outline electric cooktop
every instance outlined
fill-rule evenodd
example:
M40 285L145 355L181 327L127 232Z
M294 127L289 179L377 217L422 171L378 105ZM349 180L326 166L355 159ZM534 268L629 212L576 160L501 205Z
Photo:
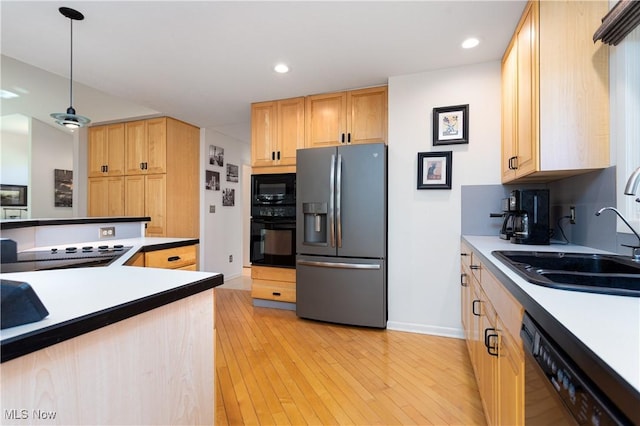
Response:
M18 253L15 261L1 264L0 269L1 273L36 271L45 270L62 269L97 266L107 266L131 248L130 246L125 246L118 244L112 246L106 245L101 245L96 247L90 246L55 248L48 250L42 250L26 251Z

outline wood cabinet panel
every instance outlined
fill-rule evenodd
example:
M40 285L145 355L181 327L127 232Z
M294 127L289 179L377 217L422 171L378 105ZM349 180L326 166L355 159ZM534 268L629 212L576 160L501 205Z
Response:
M347 109L348 107L347 126L352 144L387 142L387 127L388 115L387 86L351 91L347 92Z
M210 289L79 336L1 364L2 407L35 410L52 412L56 415L42 421L21 419L12 424L105 425L119 425L164 424L179 425L214 424L215 337L212 333L215 319L214 290ZM185 400L190 405L185 410Z
M306 98L305 119L306 123L305 142L305 147L312 148L330 146L335 146L346 142L347 124L347 102L346 91L337 93L313 95Z
M252 104L252 167L270 167L295 166L297 149L304 147L304 136L305 130L304 126L305 108L304 97L293 98L275 101L264 102Z
M291 283L279 282L267 281L253 280L251 294L252 298L265 299L294 303L296 302L296 287L295 283Z
M467 278L468 285L462 285L462 317L467 345L481 396L488 425L522 425L524 421L524 355L519 330L522 320L523 308L490 271L485 268L480 259L464 241L461 245L461 253L466 254L462 256L461 269L462 278ZM480 274L476 276L469 269L471 265L479 265Z
M144 174L144 163L147 158L146 153L147 127L146 120L139 120L141 121L127 122L125 125L126 134L125 143L125 155L126 159L125 174L128 175Z
M252 298L265 299L278 301L295 303L296 299L296 269L288 268L265 267L259 266L251 266L252 287L251 294Z
M101 150L101 143L110 138L121 141L122 163L121 170L125 171L121 184L119 208L114 206L107 208L105 201L107 185L89 181L90 188L88 206L89 215L98 216L120 216L124 215L151 216L151 221L147 226L147 236L190 237L195 238L199 236L199 187L200 129L186 123L167 117L161 117L106 126L98 126L93 130L96 149ZM97 155L90 153L88 161L97 163ZM119 133L107 133L111 128L119 129Z
M145 253L145 266L150 267L170 269L182 269L195 267L197 260L197 254L196 245L192 245L186 246L153 251Z
M374 143L387 141L387 86L369 88L350 91L308 96L306 100L305 119L306 123L305 142L305 147L312 148L345 144Z
M88 178L88 216L93 217L122 216L125 214L124 207L124 200L125 188L123 176L110 176L112 177Z
M504 55L502 64L503 82L502 182L544 182L609 166L609 103L608 46L592 43L591 35L609 9L607 1L575 2L551 2L532 0L526 6L515 33Z
M88 177L119 176L124 175L125 139L124 124L114 124L108 125L90 127L88 131Z

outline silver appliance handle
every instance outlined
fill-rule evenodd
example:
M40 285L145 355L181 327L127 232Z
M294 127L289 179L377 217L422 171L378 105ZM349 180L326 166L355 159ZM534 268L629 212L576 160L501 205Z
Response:
M303 266L322 267L341 269L377 270L381 269L380 264L367 264L351 263L329 262L316 261L298 260L296 263Z
M335 153L331 156L330 179L330 187L329 212L329 218L328 216L329 224L329 231L330 243L331 247L335 247L335 234L334 211L334 206L335 184Z
M339 153L337 158L337 162L336 185L337 185L336 192L336 213L337 235L337 244L338 248L342 248L342 237L341 214L341 199L342 161L342 157Z

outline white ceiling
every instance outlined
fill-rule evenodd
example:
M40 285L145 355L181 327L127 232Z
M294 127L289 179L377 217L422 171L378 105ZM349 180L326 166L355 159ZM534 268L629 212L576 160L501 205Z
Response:
M1 0L0 5L1 23L2 89L23 92L20 100L2 100L2 114L22 113L50 123L50 112L64 112L69 105L70 24L57 10L62 6L74 8L86 15L84 20L74 22L74 106L78 113L99 122L158 113L167 114L202 127L212 128L246 143L250 141L250 103L254 102L377 85L387 83L389 77L500 59L524 7L525 1L321 1L256 1L86 1L78 2ZM464 50L459 44L470 35L482 40L476 49ZM271 68L279 61L288 63L292 71L285 75L276 74Z

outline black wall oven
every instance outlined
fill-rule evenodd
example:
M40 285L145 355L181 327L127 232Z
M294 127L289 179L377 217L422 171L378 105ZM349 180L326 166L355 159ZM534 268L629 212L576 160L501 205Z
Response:
M251 232L250 255L251 263L260 266L295 268L296 220L296 176L294 172L285 174L258 174L252 175Z

